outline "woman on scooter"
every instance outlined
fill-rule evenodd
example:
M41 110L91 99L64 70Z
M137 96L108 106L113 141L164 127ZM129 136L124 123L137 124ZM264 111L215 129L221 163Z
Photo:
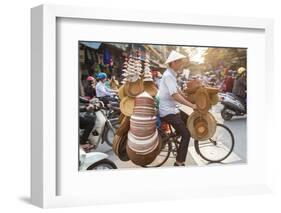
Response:
M105 83L107 78L107 74L102 72L100 73L99 73L97 77L99 80L99 81L96 86L96 95L99 100L103 102L106 107L109 103L109 101L116 101L115 99L111 97L113 95L117 93L119 91L117 90L113 90L106 87Z

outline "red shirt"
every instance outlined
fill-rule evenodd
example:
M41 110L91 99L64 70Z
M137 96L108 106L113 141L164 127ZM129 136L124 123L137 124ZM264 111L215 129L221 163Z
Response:
M223 92L232 92L233 87L234 83L234 79L235 80L233 77L229 76L228 76L224 79L223 88Z

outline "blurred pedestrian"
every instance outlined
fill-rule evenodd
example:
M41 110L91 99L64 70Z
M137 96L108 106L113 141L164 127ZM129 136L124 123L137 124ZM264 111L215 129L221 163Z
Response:
M155 70L152 71L152 76L155 83L158 89L160 87L160 83L162 75L159 71Z
M111 75L110 84L110 88L113 90L118 90L119 86L119 83L116 79L115 75L113 74Z
M247 88L246 81L246 69L247 68L241 67L237 70L237 76L234 82L233 90L232 91L245 106L246 104L246 92Z
M229 71L225 73L225 76L221 87L221 91L224 92L232 92L235 78L233 77L232 76L230 72Z

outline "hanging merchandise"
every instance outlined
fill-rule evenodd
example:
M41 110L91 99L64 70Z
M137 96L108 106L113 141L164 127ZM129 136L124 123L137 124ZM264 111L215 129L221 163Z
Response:
M195 139L200 141L203 140L203 141L210 138L215 134L216 128L217 123L214 117L211 113L207 112L208 113L203 114L197 111L194 111L189 117L187 123L187 128L189 129L191 136Z
M118 94L121 101L120 106L121 113L119 120L121 125L116 131L116 135L113 141L113 151L119 156L120 160L129 158L134 163L137 165L144 166L151 163L157 156L160 152L162 142L160 136L156 127L157 123L155 104L153 97L157 94L157 89L154 83L149 66L149 61L148 56L145 62L144 72L139 54L137 53L135 58L130 54L129 59L124 61L122 72L123 80L124 84L119 89ZM127 136L127 141L121 139ZM144 85L146 85L146 91L144 91ZM126 147L126 153L124 153L124 147Z
M111 55L108 49L106 48L105 47L103 54L103 64L108 64L109 66L110 63Z
M124 88L124 85L122 85L118 90L118 95L121 101L125 96L126 96Z
M155 97L158 91L157 86L155 84L154 80L153 80L151 71L150 66L150 60L148 55L147 54L145 60L144 64L144 68L143 79L144 90L150 94L151 96Z
M83 64L85 63L85 53L84 49L80 49L79 52L79 62Z
M137 74L135 67L136 69L135 63L135 59L131 56L133 55L130 55L128 63L128 67L127 67L125 75L127 82L134 82L138 80L139 78L138 72Z
M134 105L135 99L131 97L126 96L126 97L123 98L120 103L120 110L123 114L127 116L131 116L133 112Z
M143 82L140 77L142 70L142 66L140 60L141 59L135 59L130 55L127 68L123 74L123 75L126 79L126 81L124 85L125 93L127 96L131 97L135 97L142 92L143 92L144 88L143 87Z
M135 106L133 110L133 113L130 119L130 129L128 133L127 145L126 148L129 159L136 164L142 166L148 165L148 164L152 163L160 152L161 146L161 141L156 126L157 120L154 104L154 100L146 91L136 97L135 102Z
M124 85L124 89L127 96L131 97L135 97L141 93L141 91L142 93L144 89L143 87L143 83L141 79L138 80L134 82L126 82Z
M127 134L124 134L120 136L116 134L114 137L113 141L113 145L112 148L115 154L118 156L120 160L124 161L128 161L130 160L127 154L126 148L127 140Z
M217 124L215 119L211 113L209 113L211 106L217 104L218 100L218 89L216 88L207 87L203 86L199 80L193 80L188 82L186 87L184 90L185 96L186 94L186 99L192 103L195 103L198 109L192 113L189 117L187 122L187 126L193 138L200 141L205 140L212 137L215 133Z
M124 61L122 70L121 74L122 78L121 83L123 86L127 80L126 76L127 76L128 61L128 59L126 56Z
M101 65L97 64L95 66L95 73L100 73L101 71L100 66Z

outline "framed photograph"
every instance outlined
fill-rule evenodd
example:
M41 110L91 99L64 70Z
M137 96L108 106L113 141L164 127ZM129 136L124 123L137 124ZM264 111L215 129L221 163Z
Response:
M270 127L263 124L271 122L273 112L263 113L273 105L274 99L269 94L274 88L270 80L273 73L273 21L270 19L174 14L167 15L158 11L124 11L109 9L106 14L98 8L43 5L31 9L32 75L32 128L31 197L32 203L43 208L111 203L151 201L188 198L193 197L220 196L265 193L271 193L270 146Z

